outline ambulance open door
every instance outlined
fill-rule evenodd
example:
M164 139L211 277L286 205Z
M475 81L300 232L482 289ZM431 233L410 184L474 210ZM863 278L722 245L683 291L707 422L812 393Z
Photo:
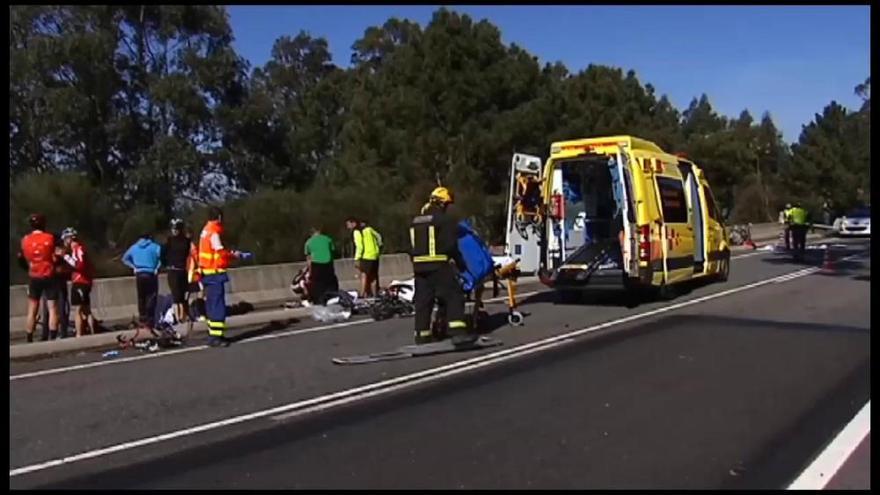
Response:
M540 244L542 232L544 208L541 195L542 161L539 157L516 153L512 157L507 205L507 216L505 236L505 255L520 259L520 271L528 273L537 273L540 262Z

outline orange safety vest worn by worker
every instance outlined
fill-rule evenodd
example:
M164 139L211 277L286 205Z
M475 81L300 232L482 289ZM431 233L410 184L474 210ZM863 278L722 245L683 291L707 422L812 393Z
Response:
M207 222L201 233L199 243L199 267L202 275L209 275L225 273L230 264L231 252L225 248L215 249L213 240L215 233L218 239L222 235L223 229L221 223L215 220L212 220Z

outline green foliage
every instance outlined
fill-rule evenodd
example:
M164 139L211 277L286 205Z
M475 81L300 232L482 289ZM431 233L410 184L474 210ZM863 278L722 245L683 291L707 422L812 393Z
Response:
M455 214L471 219L492 244L502 242L510 159L514 151L546 156L551 141L625 133L651 140L670 152L682 151L706 170L718 201L738 221L771 221L782 203L796 198L814 206L828 200L839 209L867 200L870 171L870 77L853 89L864 103L854 114L833 103L807 125L793 149L785 144L768 113L757 120L744 110L736 119L718 115L704 93L681 112L632 71L593 64L574 74L560 62L541 64L523 47L502 42L502 33L492 24L441 7L426 26L395 18L367 29L351 48L351 68L334 66L326 39L303 32L280 37L272 46L268 63L251 69L237 53L224 6L51 6L29 5L10 7L10 112L11 246L15 249L29 211L46 212L53 229L74 224L98 255L99 274L119 274L118 255L143 231L164 232L171 215L185 217L196 236L205 221L207 204L224 204L228 245L255 252L260 263L298 260L312 225L335 237L346 255L353 249L342 220L352 215L366 219L383 234L387 251L405 250L409 242L405 226L439 181L456 191Z
M800 199L817 211L824 201L828 201L833 209L840 212L869 201L870 167L870 100L866 100L860 112L850 113L834 101L828 105L821 114L816 114L814 121L805 126L797 144L793 145L793 168L786 173L786 180L791 186L792 195Z

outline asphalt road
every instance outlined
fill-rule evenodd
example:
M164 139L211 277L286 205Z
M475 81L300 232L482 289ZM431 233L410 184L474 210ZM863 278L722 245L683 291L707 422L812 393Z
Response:
M557 304L551 292L531 295L522 308L531 314L522 328L505 326L502 305L493 305L495 333L506 349L622 318L632 318L520 357L326 408L286 418L283 411L246 415L466 360L500 351L496 349L348 367L331 365L330 357L388 350L409 343L412 321L352 322L331 326L302 321L288 328L254 330L227 349L193 349L124 361L103 361L94 353L10 365L10 488L586 488L773 488L786 486L869 398L870 323L868 243L856 240L838 255L864 255L836 263L835 270L755 286L751 284L821 264L822 251L813 252L806 265L794 265L787 257L753 252L734 261L729 282L694 287L674 300L627 307L614 296L584 304Z

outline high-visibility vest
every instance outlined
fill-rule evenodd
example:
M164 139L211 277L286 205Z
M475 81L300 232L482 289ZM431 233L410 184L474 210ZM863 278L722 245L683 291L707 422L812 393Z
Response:
M201 233L199 243L199 265L202 275L211 275L225 272L229 265L231 255L228 249L215 250L211 243L211 238L213 234L222 235L223 229L221 224L217 221L212 220L207 222Z
M381 248L381 237L377 231L371 227L367 226L362 229L353 231L353 235L355 246L355 260L378 260Z
M792 225L807 225L807 211L800 207L794 207L789 210L789 220Z

